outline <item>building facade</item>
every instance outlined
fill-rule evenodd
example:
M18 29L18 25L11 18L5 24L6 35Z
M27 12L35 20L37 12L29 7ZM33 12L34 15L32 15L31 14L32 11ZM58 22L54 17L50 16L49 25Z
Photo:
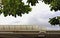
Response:
M46 30L46 28L42 27L40 28L39 26L35 25L0 25L0 38L60 38L60 30Z

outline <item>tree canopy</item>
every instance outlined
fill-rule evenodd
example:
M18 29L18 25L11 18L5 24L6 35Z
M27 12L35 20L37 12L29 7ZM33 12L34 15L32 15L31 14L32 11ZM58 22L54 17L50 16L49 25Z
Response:
M36 6L36 3L39 3L39 0L28 0L25 2L29 4L25 5L23 1L23 0L2 0L2 3L0 3L1 4L0 7L0 14L2 14L3 13L5 17L9 15L10 16L11 15L15 17L17 16L15 15L22 16L22 14L28 13L27 14L33 9L29 6L31 5L32 6ZM57 11L60 10L60 0L42 0L42 2L44 2L46 4L50 5L51 10Z
M26 6L22 0L2 0L0 11L0 15L1 14L3 13L5 17L9 15L10 16L11 15L15 17L17 16L15 15L22 16L22 14L28 13L27 14L32 10L32 9L29 4L31 3L31 6L35 6L36 4L37 2L38 4L38 0L29 0L25 1L28 3ZM3 9L2 10L2 8L3 8Z
M59 25L60 27L60 16L58 16L56 17L50 18L49 23L52 25Z
M0 14L2 14L2 12L5 17L9 15L10 16L11 15L15 17L17 16L15 15L22 16L22 14L28 13L27 14L33 9L29 6L36 6L37 3L39 3L39 0L27 0L26 3L28 4L24 4L23 0L1 0L0 7ZM52 10L56 11L60 10L60 0L41 0L41 2L45 2L44 3L49 5L51 12ZM58 17L56 18L55 16L53 19L52 17L49 21L50 24L53 25L59 25L60 23L59 24L60 19L59 21L60 16L58 19Z
M49 23L52 25L59 25L59 19L56 17L52 18L51 17Z
M44 3L50 5L50 9L52 12L52 10L56 11L60 11L60 0L43 0ZM58 16L56 17L50 18L49 23L52 25L59 25L60 27L60 16Z
M43 0L44 3L50 5L51 11L53 10L56 11L60 10L60 0Z

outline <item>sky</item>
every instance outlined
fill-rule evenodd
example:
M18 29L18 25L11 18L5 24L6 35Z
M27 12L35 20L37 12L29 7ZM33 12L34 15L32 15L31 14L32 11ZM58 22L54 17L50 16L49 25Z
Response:
M30 14L25 14L21 16L23 17L17 16L16 18L12 16L10 16L4 17L2 13L0 16L0 25L36 25L44 27L48 28L47 29L47 30L51 29L50 30L54 29L52 30L60 30L60 28L57 24L57 26L51 26L48 22L50 17L51 18L56 16L60 16L60 11L54 12L55 11L50 11L50 9L49 5L44 4L43 2L39 1L39 3L35 6L31 6L32 10L32 11L28 13ZM25 0L24 1L25 3Z

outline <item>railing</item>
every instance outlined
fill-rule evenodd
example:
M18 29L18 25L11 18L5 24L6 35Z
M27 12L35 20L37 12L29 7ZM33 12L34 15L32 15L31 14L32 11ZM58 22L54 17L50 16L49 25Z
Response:
M35 25L0 25L0 32L3 31L39 31L39 27Z

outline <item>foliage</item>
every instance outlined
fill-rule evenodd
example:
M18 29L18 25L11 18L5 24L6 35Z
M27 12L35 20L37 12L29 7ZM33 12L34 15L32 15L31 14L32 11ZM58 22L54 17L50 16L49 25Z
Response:
M35 4L38 3L38 0L27 0L27 3L32 5L33 6L37 5Z
M56 17L52 18L51 17L49 23L52 25L59 25L59 19Z
M2 0L2 4L0 5L3 5L3 10L1 7L0 10L0 14L3 13L5 17L9 15L10 16L11 15L15 17L17 16L15 15L22 16L22 14L28 13L27 14L32 10L29 4L31 3L32 6L36 5L37 2L38 4L38 0L27 0L28 5L25 5L23 1L22 3L22 0Z
M8 16L9 15L10 16L11 15L15 17L17 16L15 15L22 16L22 14L28 13L27 14L32 10L30 6L31 4L31 6L35 6L37 2L38 3L40 1L36 0L29 0L25 1L28 3L26 6L22 0L2 0L2 3L0 7L2 7L3 4L3 8L4 9L0 8L0 14L3 13L5 15L3 16ZM44 3L50 5L51 11L53 10L56 11L60 10L60 0L42 0Z
M0 9L1 12L0 13L3 13L5 15L3 16L11 15L15 17L17 16L15 15L21 16L23 16L21 15L27 13L28 14L31 10L30 6L29 5L25 5L23 1L22 3L22 0L2 0L3 9L1 11Z
M56 11L60 10L60 0L43 0L44 3L50 5L51 10L50 8L51 12L52 10ZM49 20L49 23L52 25L60 25L59 20L60 22L59 18L60 20L60 16L58 17L54 17Z
M26 6L22 0L2 0L2 3L0 3L0 14L2 14L3 13L5 17L9 15L10 16L11 15L15 17L17 16L15 15L22 16L22 14L28 13L27 14L32 10L30 6L35 6L37 5L35 4L40 2L37 0L29 0L25 1L27 2L27 4ZM42 0L42 2L44 2L46 4L50 5L51 10L50 8L51 12L52 10L56 11L60 10L60 0ZM59 22L60 17L56 17L58 18L55 17L53 19L52 17L49 21L50 24L53 25L60 25Z
M45 4L49 4L51 8L51 12L52 10L56 11L60 10L60 0L43 0Z

